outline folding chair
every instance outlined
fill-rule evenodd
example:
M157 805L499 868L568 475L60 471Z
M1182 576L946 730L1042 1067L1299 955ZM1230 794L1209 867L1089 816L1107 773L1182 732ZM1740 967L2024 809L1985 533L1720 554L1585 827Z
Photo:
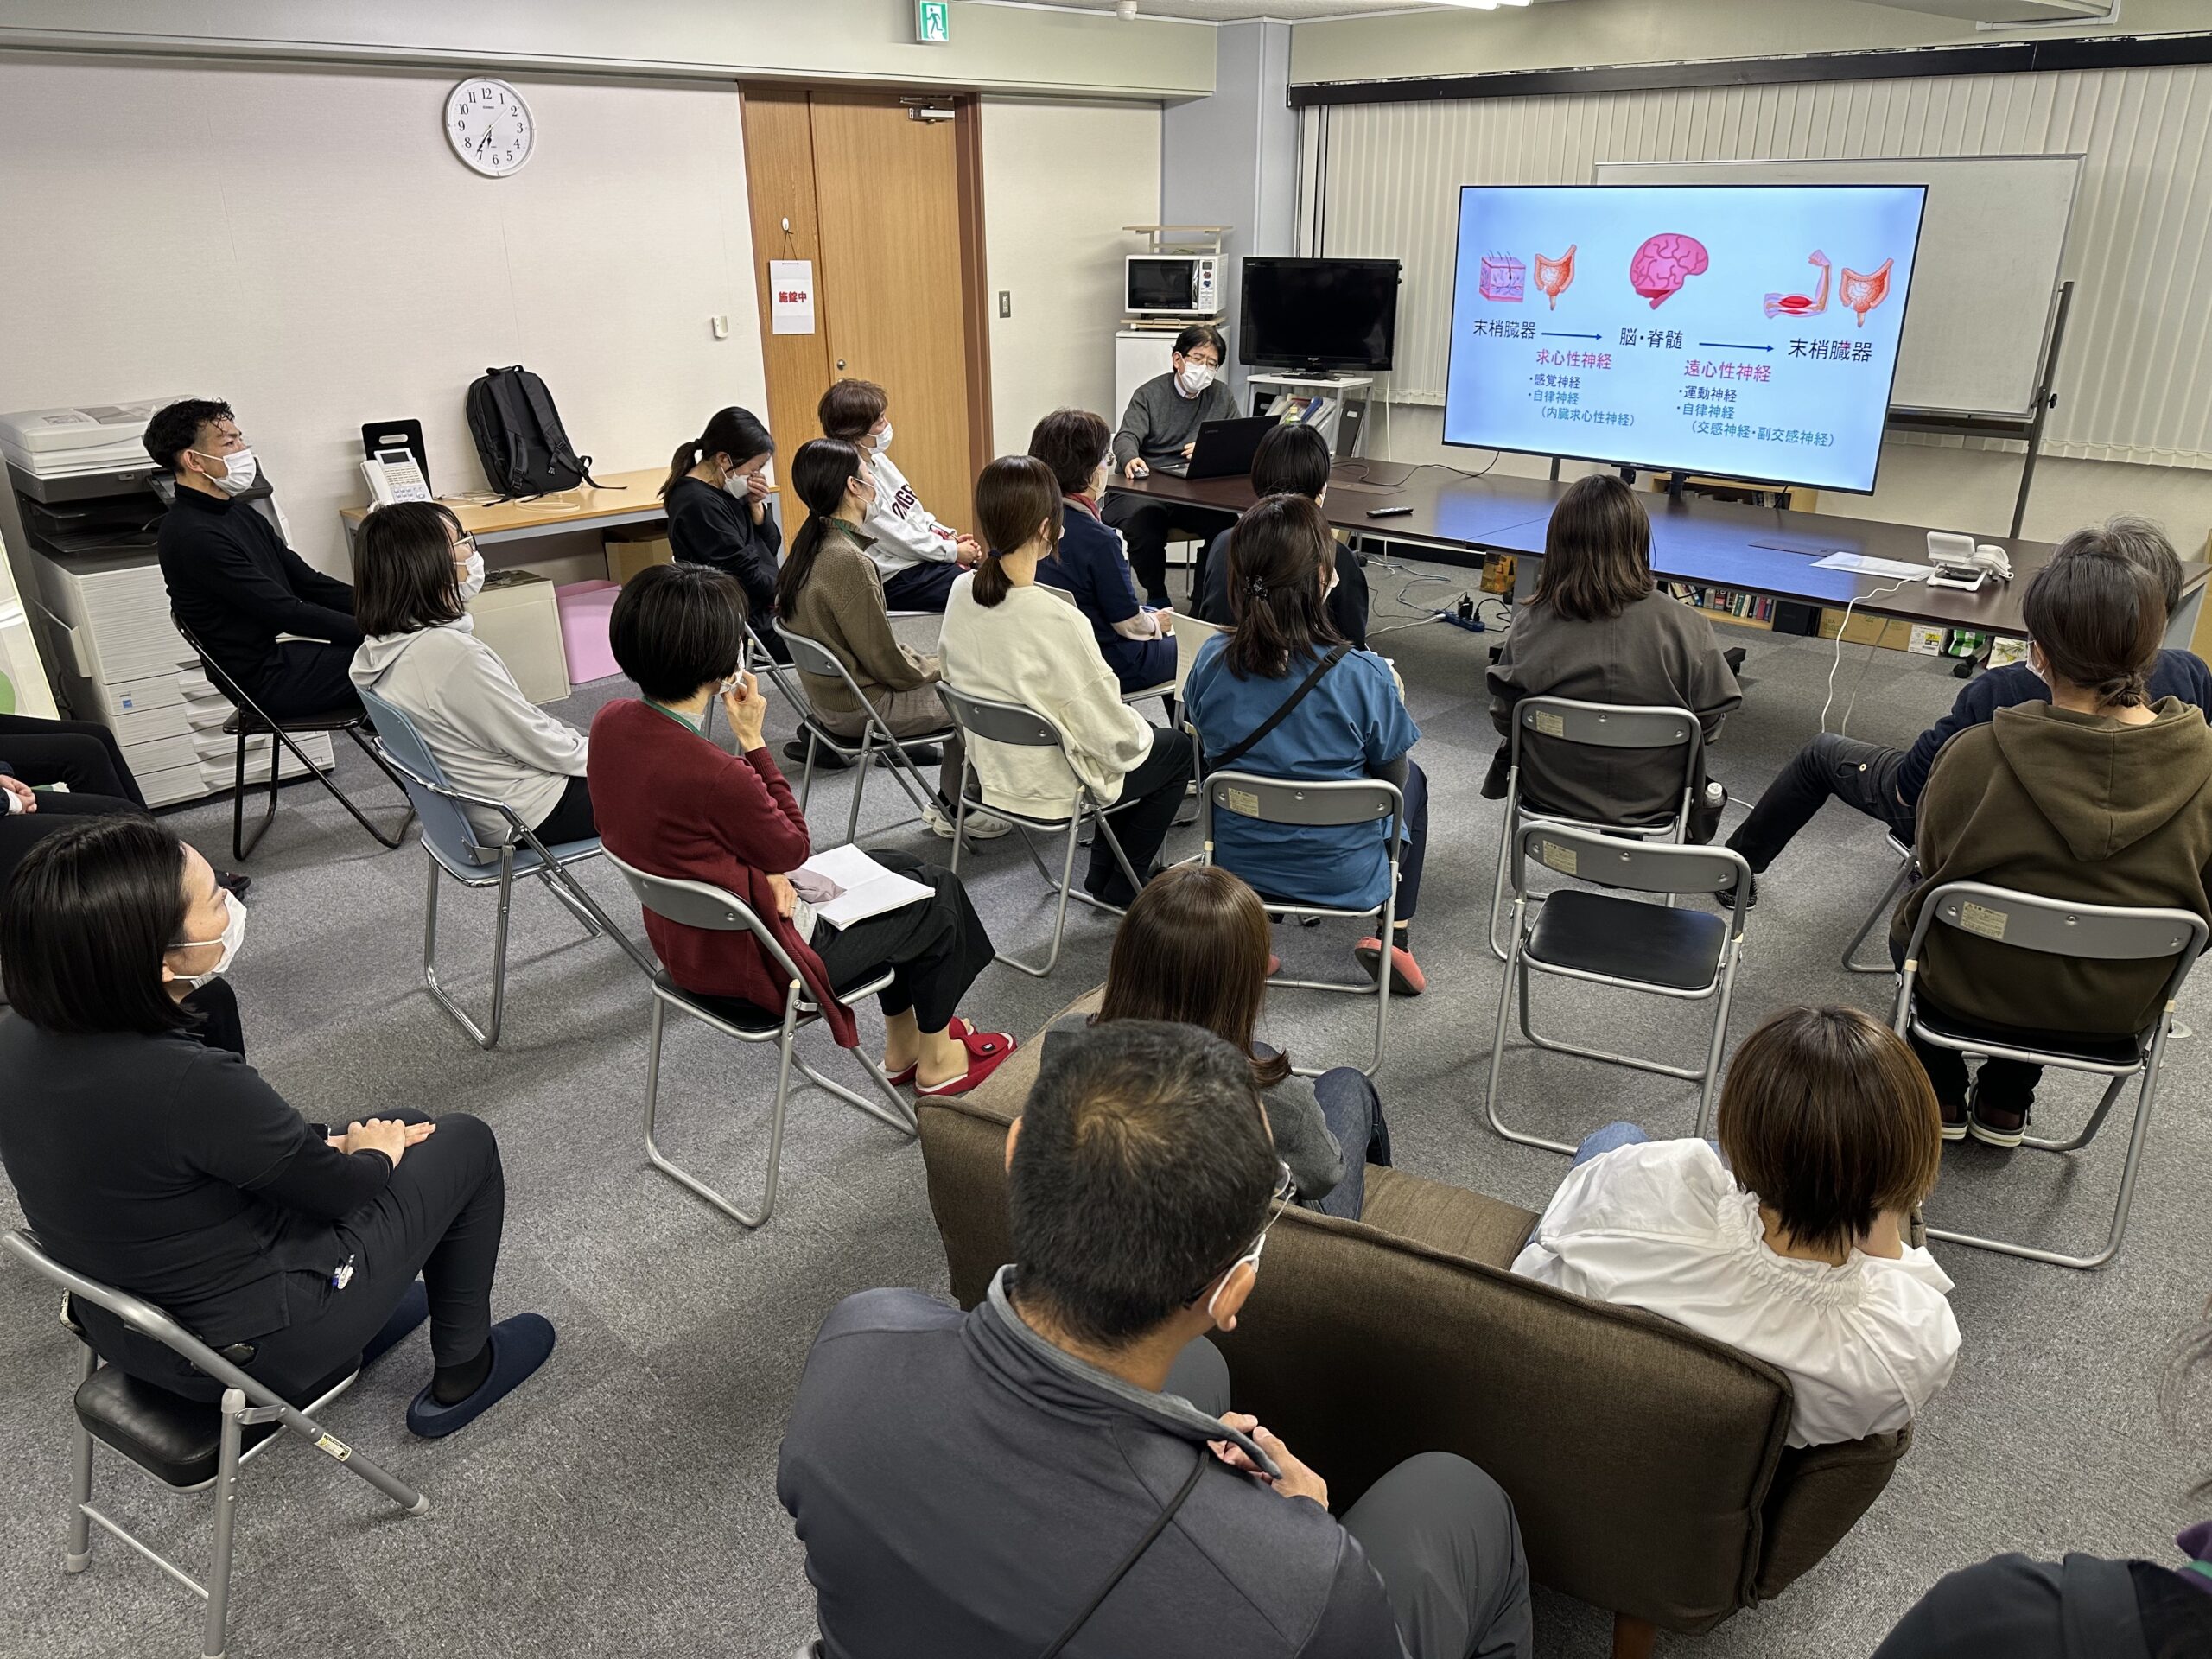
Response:
M1845 971L1854 974L1889 974L1896 971L1885 950L1878 963L1863 963L1857 956L1867 937L1892 915L1897 902L1919 874L1913 847L1892 830L1886 834L1886 844L1899 861L1896 872L1878 901L1842 951L1840 964Z
M1079 779L1065 818L1046 818L1022 814L984 801L976 784L973 741L979 739L1014 747L1055 748L1065 758L1064 741L1056 727L1025 706L977 697L941 683L937 689L955 728L963 734L964 752L950 869L957 875L969 812L989 812L1014 824L1042 878L1058 894L1052 944L1040 967L998 952L997 959L1035 978L1050 976L1061 948L1068 903L1071 899L1118 917L1122 910L1072 888L1072 871L1080 834L1087 823L1103 836L1133 891L1142 887L1111 827L1109 815L1115 808L1104 805ZM1062 869L1057 880L1039 856L1031 830L1066 834Z
M753 1229L768 1220L775 1201L791 1068L795 1065L812 1084L911 1138L917 1133L912 1112L877 1063L858 1050L855 1056L891 1103L891 1110L822 1076L794 1049L795 1033L821 1019L820 1008L807 992L797 965L742 899L711 884L651 874L608 853L605 855L627 881L642 906L670 921L706 931L748 933L788 980L782 1014L762 1008L753 1020L713 1010L674 982L662 968L649 969L653 994L644 1118L645 1147L650 1165L743 1225ZM666 1013L672 1007L741 1042L777 1044L779 1058L764 1187L759 1209L750 1214L662 1154L656 1140L658 1091ZM849 1005L878 994L893 977L887 968L862 984L838 989L839 999Z
M62 1322L81 1345L65 1572L78 1574L91 1566L92 1526L99 1526L206 1602L202 1654L218 1659L225 1653L240 1470L288 1429L394 1502L406 1516L420 1516L430 1508L428 1498L334 1435L313 1414L350 1387L359 1372L358 1360L315 1386L305 1407L296 1406L200 1342L166 1313L149 1302L76 1272L50 1257L28 1230L0 1234L0 1245L64 1293ZM213 1491L213 1535L207 1583L203 1585L92 1503L95 1440L106 1444L173 1493ZM137 1380L111 1363L104 1366L74 1304L81 1302L104 1310L125 1328L166 1347L224 1388L219 1405L195 1402Z
M281 779L283 753L289 751L381 846L397 849L415 814L412 807L390 837L377 829L327 773L294 741L294 734L345 733L404 791L404 784L372 746L364 734L369 717L361 710L340 710L280 721L271 718L218 664L185 624L172 613L173 625L198 658L207 679L234 709L222 728L237 738L233 795L233 857L245 862L273 820ZM250 839L245 834L245 772L249 738L265 734L271 737L267 805Z
M1176 696L1179 689L1179 677L1172 677L1149 686L1125 690L1121 693L1121 701L1130 704L1154 699L1170 699ZM1040 580L1035 584L1039 588L1072 607L1077 607L1077 599L1071 592L1052 582ZM1178 626L1182 620L1178 617Z
M1905 954L1892 1023L1898 1033L1957 1052L2105 1077L2110 1081L2082 1130L2068 1139L2025 1137L2023 1147L2068 1154L2087 1146L2097 1135L2130 1077L2140 1079L2115 1211L2105 1247L2085 1257L1929 1226L1929 1236L2068 1268L2094 1271L2109 1264L2121 1244L2177 997L2208 938L2204 919L2179 909L2116 907L2059 901L1982 883L1954 880L1939 887L1925 899ZM1927 1006L1915 995L1924 940L1938 923L2010 948L2094 961L2149 961L2173 957L2174 963L2150 1025L2133 1037L2024 1046Z
M808 750L798 800L803 813L809 799L818 746L827 747L856 767L843 840L853 842L871 759L880 755L916 808L917 817L880 827L885 831L914 823L936 795L906 754L906 746L942 742L952 734L951 728L901 739L893 734L858 685L841 658L825 645L779 626L777 630L793 656L791 665L765 663L768 674L804 719ZM862 733L857 740L840 740L830 734L806 694L800 671L842 683L854 702L865 711Z
M1688 709L1659 706L1616 706L1544 696L1523 699L1516 708L1511 733L1508 786L1487 935L1492 955L1507 961L1509 950L1498 942L1497 925L1507 887L1509 852L1523 824L1539 823L1635 839L1681 844L1685 841L1696 788L1703 742L1702 727ZM1669 751L1681 756L1683 785L1677 810L1671 817L1655 823L1603 823L1576 819L1524 804L1522 790L1523 743L1539 739L1616 750Z
M1575 888L1556 891L1532 912L1526 862L1533 854L1546 868L1581 882L1664 897L1748 893L1752 874L1741 855L1726 847L1691 847L1643 842L1544 823L1529 823L1514 836L1510 869L1515 895L1510 948L1497 1015L1485 1096L1485 1111L1493 1130L1516 1142L1571 1154L1575 1146L1514 1130L1497 1114L1497 1095L1509 1016L1518 987L1520 1031L1529 1044L1553 1051L1701 1084L1694 1134L1705 1134L1723 1054L1748 905L1736 904L1726 916ZM1542 1037L1532 1028L1530 971L1715 1005L1704 1064L1694 1069Z
M1318 781L1287 780L1230 769L1209 773L1201 780L1200 814L1205 863L1217 864L1214 814L1222 810L1256 822L1284 826L1337 828L1379 823L1385 825L1389 879L1382 904L1364 909L1313 905L1264 891L1260 895L1270 913L1294 918L1338 918L1375 922L1385 954L1373 986L1270 976L1268 985L1376 997L1374 1052L1362 1072L1372 1078L1383 1063L1392 974L1388 953L1394 931L1404 813L1402 794L1395 785L1379 779ZM1301 1075L1320 1076L1320 1068L1296 1067Z
M467 793L451 785L409 717L375 693L362 691L361 698L376 728L376 741L387 770L400 777L422 824L428 868L423 975L428 993L483 1050L495 1047L501 1030L512 889L517 876L535 876L584 925L588 938L606 934L619 943L649 976L656 966L570 874L569 867L602 854L598 837L548 845L503 802ZM439 983L436 958L437 928L442 875L474 891L496 887L498 899L488 1028L480 1028ZM505 819L516 838L499 846L485 846L463 807L495 811Z

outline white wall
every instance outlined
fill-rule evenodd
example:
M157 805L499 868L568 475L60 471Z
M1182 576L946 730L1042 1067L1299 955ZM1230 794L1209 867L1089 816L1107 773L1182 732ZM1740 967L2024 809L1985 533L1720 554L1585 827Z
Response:
M442 493L485 487L461 410L465 387L488 365L523 363L547 378L575 443L607 471L658 464L721 404L764 402L737 95L734 86L517 79L538 124L537 153L512 178L479 179L452 157L441 127L448 73L20 57L0 65L0 410L180 393L227 397L275 480L300 552L329 570L345 571L338 509L360 502L359 425L415 416L426 428L433 481ZM711 339L713 315L731 319L728 340Z
M1113 337L1124 311L1123 257L1143 245L1119 227L1159 220L1162 115L1159 105L1033 102L988 99L982 102L982 128L995 446L999 454L1024 453L1035 420L1057 407L1092 409L1116 424ZM1012 316L998 317L998 296L1010 293Z

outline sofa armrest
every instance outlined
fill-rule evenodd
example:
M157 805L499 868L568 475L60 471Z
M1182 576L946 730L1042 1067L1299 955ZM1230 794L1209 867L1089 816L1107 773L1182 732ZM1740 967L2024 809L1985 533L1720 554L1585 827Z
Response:
M1910 1428L1851 1442L1787 1450L1767 1498L1761 1556L1753 1591L1760 1600L1774 1598L1827 1554L1879 1497L1912 1440Z

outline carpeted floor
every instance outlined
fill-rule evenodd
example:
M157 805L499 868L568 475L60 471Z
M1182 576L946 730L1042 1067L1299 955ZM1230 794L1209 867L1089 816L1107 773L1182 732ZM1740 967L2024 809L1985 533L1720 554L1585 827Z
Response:
M562 1333L549 1368L512 1402L450 1441L413 1440L400 1414L427 1370L426 1338L416 1334L328 1411L332 1426L428 1491L433 1510L410 1521L294 1443L251 1469L241 1512L232 1651L267 1659L460 1659L527 1654L776 1659L812 1631L802 1557L772 1490L779 1433L812 1331L838 1298L871 1285L945 1285L914 1147L817 1093L795 1099L776 1217L748 1235L645 1167L639 1127L648 1002L632 965L535 888L518 893L506 1035L496 1053L480 1053L420 989L423 855L384 852L312 785L293 788L255 859L251 931L234 973L255 1064L310 1118L335 1121L399 1105L478 1112L499 1131L511 1198L497 1308L543 1311ZM1887 1493L1847 1539L1783 1597L1696 1641L1662 1637L1662 1653L1856 1659L1941 1573L2002 1550L2164 1555L2195 1479L2212 1471L2212 1436L2163 1424L2157 1389L2171 1347L2212 1288L2204 1039L2177 1043L2124 1253L2112 1270L2088 1275L1948 1247L1966 1352ZM1486 639L1433 625L1377 637L1405 675L1434 795L1427 897L1417 940L1432 993L1398 1009L1382 1089L1403 1166L1540 1208L1565 1160L1503 1142L1480 1124L1481 1089L1500 976L1481 938L1500 815L1478 791L1495 739L1478 690ZM104 1539L86 1576L60 1573L73 1354L46 1290L21 1271L0 1271L0 1655L54 1658L196 1652L199 1607L149 1565ZM1831 806L1762 886L1732 1029L1796 1001L1843 1001L1887 1014L1888 979L1841 974L1835 956L1892 874L1878 827ZM1932 1215L2082 1245L2103 1235L2125 1143L2116 1132L2076 1159L1954 1148ZM735 1189L757 1178L772 1058L693 1027L671 1033L664 1078L663 1144ZM1817 727L1833 648L1749 632L1751 694L1713 760L1733 796L1747 799ZM1516 1050L1504 1069L1512 1117L1566 1136L1626 1116L1662 1134L1688 1132L1695 1097L1688 1085ZM1050 982L995 966L977 986L971 1013L1025 1036L1103 975L1108 925L1078 908ZM1853 735L1906 742L1956 691L1948 663L1883 652L1856 700ZM965 867L976 902L1002 950L1041 952L1052 910L1019 848L999 842ZM103 1452L96 1499L195 1568L205 1560L205 1499L174 1499ZM1543 1004L1562 1020L1603 1019L1619 1042L1694 1057L1696 1014L1653 1000L1565 994ZM1370 1011L1352 1000L1286 993L1265 1033L1306 1058L1355 1052ZM480 1007L489 957L491 899L446 891L445 982ZM1545 1656L1605 1653L1608 1618L1540 1591L1537 1650ZM1349 935L1283 929L1292 966L1349 970ZM171 822L219 863L227 862L228 802L179 812ZM849 779L818 789L813 819L826 838L841 828ZM1393 603L1409 574L1374 573L1378 627L1410 614ZM2086 1085L2058 1079L2044 1091L2051 1121L2086 1109ZM558 711L582 723L622 683L584 686ZM636 914L609 869L584 878L618 918ZM358 755L342 771L365 802L392 798ZM887 821L895 791L876 773L866 820ZM887 842L941 858L946 844L912 829ZM1866 652L1852 649L1838 677L1840 715ZM2212 1035L2202 996L2183 1012Z

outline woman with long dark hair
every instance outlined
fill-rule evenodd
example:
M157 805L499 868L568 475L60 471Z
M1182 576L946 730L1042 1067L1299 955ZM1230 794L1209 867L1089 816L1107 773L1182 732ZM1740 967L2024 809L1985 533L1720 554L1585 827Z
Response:
M670 541L676 560L720 568L735 577L745 594L756 635L779 662L789 660L767 623L772 615L782 535L777 518L769 509L768 466L774 454L774 442L766 426L747 409L729 405L714 413L699 436L677 447L660 493L668 511Z
M1234 768L1291 780L1384 779L1402 791L1404 809L1394 931L1388 952L1394 995L1419 995L1427 983L1410 950L1410 926L1418 907L1427 830L1427 785L1409 753L1419 735L1388 662L1338 638L1325 604L1336 576L1336 546L1318 504L1303 495L1277 495L1257 503L1240 518L1227 550L1233 630L1207 641L1185 682L1185 709L1203 736L1206 765L1259 734L1234 762ZM1379 906L1391 891L1388 821L1332 828L1268 824L1232 813L1217 813L1212 821L1216 861L1238 873L1267 899L1354 909ZM1355 957L1371 975L1383 971L1384 943L1370 937L1356 946Z
M838 439L816 439L799 446L789 468L790 485L810 516L793 540L778 582L774 602L785 626L835 652L883 724L898 738L943 730L948 720L935 690L940 673L938 661L900 643L891 626L881 575L869 551L874 539L861 526L878 486L870 458L855 445ZM941 838L952 838L963 756L957 734L939 750L922 744L906 751L917 765L940 764L938 798L925 807L924 821ZM816 718L839 737L857 740L865 728L865 713L842 681L800 671ZM970 814L965 829L972 840L1004 836L1012 826L992 815Z

